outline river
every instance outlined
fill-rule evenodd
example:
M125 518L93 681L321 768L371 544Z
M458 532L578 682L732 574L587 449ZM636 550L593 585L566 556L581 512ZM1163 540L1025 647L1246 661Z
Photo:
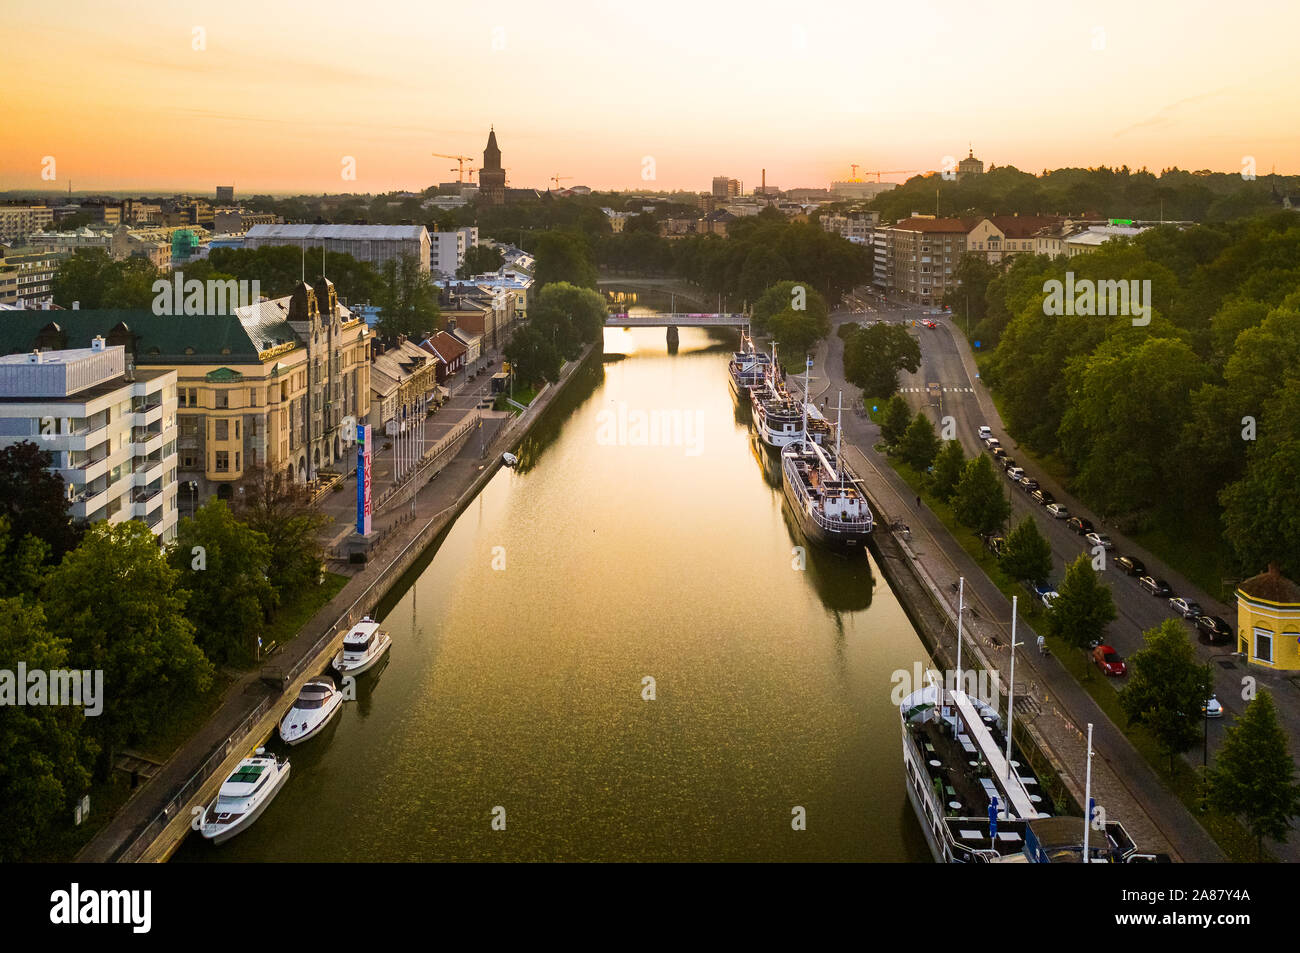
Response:
M929 854L904 792L897 707L890 703L892 674L926 658L923 644L868 555L848 560L810 549L803 569L796 547L806 546L784 504L775 462L755 443L726 381L729 343L683 327L676 354L669 354L663 329L606 330L604 355L583 367L519 449L520 467L499 472L414 569L381 613L394 644L383 672L360 677L357 701L347 703L326 733L291 751L291 780L252 829L217 848L193 834L175 855L178 861L720 860L928 860Z

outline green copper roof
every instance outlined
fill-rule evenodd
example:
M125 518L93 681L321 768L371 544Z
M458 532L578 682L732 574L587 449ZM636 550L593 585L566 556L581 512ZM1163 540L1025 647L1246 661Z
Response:
M120 324L125 324L134 338L135 361L138 365L202 363L243 364L260 363L259 353L284 343L298 343L298 338L286 320L267 313L269 309L253 309L254 314L243 322L238 315L154 315L152 311L119 309L54 311L11 311L0 317L0 355L29 352L34 349L41 329L54 322L63 330L62 348L88 348L96 335L103 336L112 344L122 343L110 334Z

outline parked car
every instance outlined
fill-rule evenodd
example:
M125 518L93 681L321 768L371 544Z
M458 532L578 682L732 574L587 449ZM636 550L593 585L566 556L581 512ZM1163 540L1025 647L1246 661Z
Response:
M998 457L998 461L1006 471L1018 467L1015 459L1004 454L1003 456Z
M1028 477L1024 477L1019 482L1022 489L1027 493L1031 493L1039 488L1038 481Z
M1091 532L1086 534L1085 539L1092 547L1100 546L1108 551L1113 549L1113 542L1105 533Z
M1092 654L1093 660L1104 673L1109 676L1122 676L1126 674L1126 665L1123 659L1111 645L1102 644L1095 647Z
M1054 495L1048 491L1041 489L1036 489L1031 495L1034 500L1041 505L1046 506L1055 503Z
M1012 466L1007 469L1006 474L1008 478L1019 484L1023 480L1025 475L1023 468L1016 466Z
M1139 560L1131 556L1121 555L1115 559L1115 564L1128 575L1133 576L1142 576L1146 574L1146 569L1143 563Z
M1047 511L1054 519L1065 519L1069 517L1068 509L1063 504L1057 503L1051 503L1046 506Z
M1217 699L1216 695L1212 694L1202 706L1202 714L1207 718L1219 718L1223 716L1223 706Z
M984 425L979 427L978 434L980 440L987 442L992 436L992 432L990 427Z
M1210 637L1211 642L1224 642L1231 641L1233 634L1232 628L1225 620L1216 616L1202 614L1196 617L1196 627Z
M986 441L986 445L990 452L994 452L1001 447L1000 441L995 437L991 437Z
M1173 592L1165 580L1149 575L1144 575L1139 580L1139 585L1154 596L1171 596Z
M1000 462L1007 457L1006 451L1000 447L996 447L991 451L995 461Z
M932 329L937 328L936 322L932 320L924 320L924 327Z
M1067 526L1077 534L1082 535L1092 532L1094 527L1090 520L1085 518L1076 516L1070 518L1067 522Z
M1194 619L1203 614L1202 608L1195 602L1182 597L1174 597L1169 599L1169 603L1170 609L1185 619Z

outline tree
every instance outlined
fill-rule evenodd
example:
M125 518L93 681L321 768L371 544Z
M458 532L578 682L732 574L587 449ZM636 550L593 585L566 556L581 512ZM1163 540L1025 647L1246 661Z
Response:
M318 533L330 519L313 507L306 487L260 468L251 472L236 495L236 517L265 538L269 546L269 579L281 606L296 603L303 591L318 587L323 568L322 551Z
M504 262L504 254L496 246L476 245L467 249L464 263L457 268L456 277L463 279L476 275L494 273L500 269Z
M1209 665L1199 663L1185 626L1178 620L1166 619L1163 623L1144 633L1144 647L1128 659L1128 684L1120 693L1120 703L1130 723L1147 725L1169 758L1169 769L1172 774L1174 757L1200 740L1204 719L1202 708L1212 691L1212 677Z
M902 326L883 322L867 327L860 328L846 338L844 350L844 368L846 379L862 389L864 394L884 398L894 395L898 388L898 372L903 369L913 373L919 368L921 356L919 342Z
M912 416L906 400L900 394L894 394L887 402L883 412L880 426L882 438L887 446L892 447L900 441L911 422Z
M919 473L924 474L934 461L940 449L941 442L931 422L922 411L918 411L906 430L898 445L898 453L901 459Z
M560 353L570 359L577 357L585 345L601 340L608 312L604 300L598 292L563 282L552 282L536 296L530 309L530 322L545 339L549 336Z
M278 597L269 580L271 552L267 537L235 519L226 502L213 498L198 509L193 518L181 519L175 544L168 550L168 559L190 593L186 611L196 630L196 641L210 660L226 663L242 663L254 656L257 638Z
M54 462L52 454L35 443L23 441L0 449L0 515L8 517L10 532L16 541L30 534L49 545L51 558L57 561L78 543L82 529L70 521L68 500L63 479L51 469Z
M1286 841L1292 818L1300 811L1300 787L1294 780L1294 762L1287 749L1286 735L1278 722L1275 706L1270 693L1261 689L1256 697L1249 702L1241 718L1226 730L1224 739L1208 776L1211 805L1220 812L1240 817L1257 839L1257 852L1262 861L1262 840L1267 836L1282 843Z
M783 351L799 354L809 350L830 332L829 310L825 300L809 282L781 281L767 288L753 306L752 325L756 334L771 336Z
M392 341L400 334L417 341L440 327L440 314L437 291L427 273L423 272L416 256L408 254L385 262L381 273L383 284L377 300L381 310L376 326L377 333Z
M0 708L0 796L6 808L6 823L0 826L0 862L10 863L26 859L58 820L68 818L75 800L89 789L91 777L89 769L97 750L92 742L82 734L86 709L68 705L5 706ZM22 662L31 670L55 671L68 669L67 641L51 636L41 607L25 599L0 598L0 669L13 673Z
M51 632L68 644L68 662L71 668L104 672L104 689L110 700L100 715L88 721L86 726L101 747L98 775L106 777L117 748L163 726L175 711L211 684L212 666L194 642L194 628L184 613L188 593L179 587L180 575L169 565L148 527L138 520L117 523L95 522L78 545L45 580L43 599Z
M71 309L75 303L82 309L112 308L135 309L150 308L154 297L152 286L160 272L146 259L135 256L114 261L104 248L80 249L72 256L61 263L52 283L52 295L57 305Z
M1060 638L1073 648L1086 652L1092 643L1101 639L1107 624L1117 617L1111 590L1100 582L1099 575L1092 569L1090 555L1083 553L1067 567L1063 579L1058 588L1058 595L1048 613L1048 630L1054 636Z
M45 541L29 534L17 540L12 533L9 517L0 512L0 597L14 597L24 595L36 596L49 560L51 548Z
M545 382L558 382L564 358L549 338L543 335L534 317L516 332L504 350L505 359L509 362L517 383L527 386L537 386Z
M956 440L949 440L944 442L934 461L931 477L930 490L935 497L946 503L951 499L961 478L966 463L966 459L960 442ZM897 399L902 400L901 395L895 395Z
M582 288L597 289L598 272L592 261L586 238L579 232L565 231L547 231L538 236L533 252L536 264L533 294L540 294L547 284L554 282L567 282Z
M1047 580L1052 568L1052 554L1050 545L1039 530L1035 519L1032 515L1026 517L1015 527L1007 538L999 558L1002 568L1014 579L1036 583Z
M958 483L954 496L954 509L957 520L979 534L987 534L998 530L1010 516L1011 506L1003 494L1001 484L986 455L978 455L968 462Z

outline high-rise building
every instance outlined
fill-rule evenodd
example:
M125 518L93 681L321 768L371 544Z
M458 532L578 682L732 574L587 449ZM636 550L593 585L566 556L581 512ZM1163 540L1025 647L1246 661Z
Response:
M457 271L465 262L467 252L478 245L478 228L474 226L466 226L451 231L430 233L430 272L437 277L454 277Z
M922 305L936 305L941 303L945 292L955 284L954 269L966 250L968 234L977 223L953 218L937 218L932 215L916 215L883 230L886 235L888 288L907 300Z
M481 201L488 205L501 206L505 201L505 172L501 165L501 151L497 144L494 127L490 129L489 138L483 153L483 163L479 173L479 193Z
M724 176L715 176L712 181L712 195L717 198L734 198L740 196L740 184L738 180Z
M221 204L231 204L234 200L234 186L216 186L216 203Z

